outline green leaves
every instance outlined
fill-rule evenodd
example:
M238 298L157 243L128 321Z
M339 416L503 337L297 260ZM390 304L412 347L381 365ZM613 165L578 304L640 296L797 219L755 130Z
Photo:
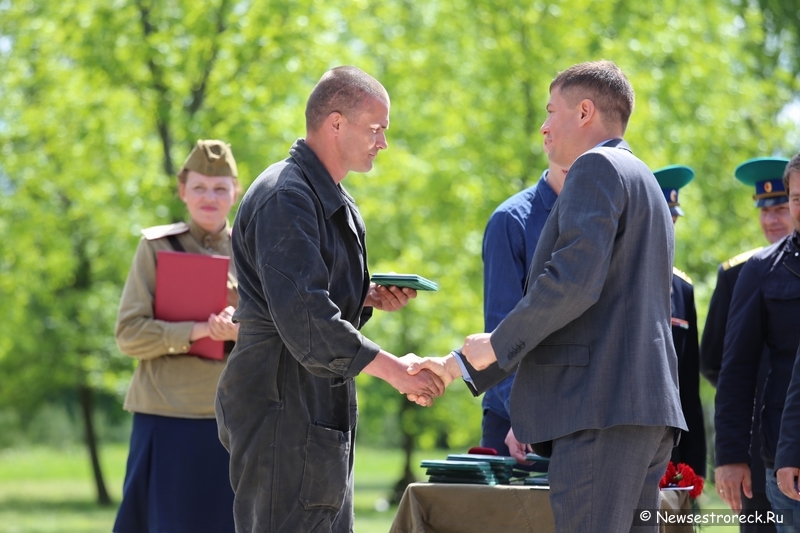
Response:
M785 43L797 42L794 29L776 26L777 3L732 6L701 0L688 10L675 0L653 5L621 0L610 5L587 1L525 3L478 0L416 3L400 0L377 3L262 2L117 0L101 5L83 0L0 3L0 232L0 314L7 331L0 339L0 372L13 377L0 393L0 404L37 403L55 389L86 381L113 394L121 393L133 363L113 346L113 326L118 299L140 228L184 218L183 206L176 198L174 173L197 138L221 138L231 143L245 187L271 162L285 158L293 140L304 135L303 110L308 93L325 70L340 63L360 66L383 82L392 97L389 145L370 174L349 176L343 184L354 194L367 223L371 271L415 272L439 282L440 292L422 295L399 314L377 313L364 332L392 352L441 356L483 327L481 239L490 212L507 197L536 181L546 165L539 132L550 81L558 71L580 61L609 57L625 70L637 91L637 105L626 136L637 155L654 168L676 163L692 166L698 178L680 193L686 217L679 222L676 265L696 279L701 317L717 263L762 242L748 190L733 179L734 166L752 156L794 152L786 140L790 125L774 119L797 92L794 54L779 62L769 40L779 34ZM480 409L462 386L456 383L434 409L403 411L423 443L440 442L444 433L459 445L478 441ZM366 413L394 411L400 398L383 384L363 378L362 405ZM366 414L367 427L378 433L381 420Z

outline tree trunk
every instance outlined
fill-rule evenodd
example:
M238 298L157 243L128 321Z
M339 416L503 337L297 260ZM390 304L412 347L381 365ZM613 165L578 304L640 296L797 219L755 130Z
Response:
M97 503L101 506L107 507L113 505L106 488L99 459L97 439L93 424L93 390L88 385L79 385L79 397L84 421L85 437L91 460L92 466L97 492Z
M399 415L402 431L402 449L404 453L404 468L402 476L395 485L391 500L391 503L398 504L400 501L408 485L417 481L411 466L413 450L414 450L414 436L407 431L403 421L406 412L413 408L413 404L405 399L404 395L401 400L401 407Z

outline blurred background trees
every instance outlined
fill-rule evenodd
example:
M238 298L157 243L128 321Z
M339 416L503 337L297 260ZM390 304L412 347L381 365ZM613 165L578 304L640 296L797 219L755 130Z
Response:
M670 164L689 164L698 176L680 195L687 216L678 223L676 265L695 279L701 328L719 262L763 243L750 190L733 179L734 167L748 158L769 155L790 156L800 148L798 91L800 19L795 3L786 0L633 2L469 0L355 2L126 0L98 3L85 0L0 1L0 286L0 447L35 440L85 440L95 467L99 500L105 498L96 443L125 437L127 418L120 406L135 361L117 352L112 330L121 290L141 228L183 219L183 206L175 195L175 174L196 138L221 138L232 144L245 187L269 164L285 157L292 142L304 134L303 110L308 93L324 71L339 64L357 65L383 82L393 99L389 145L370 174L349 176L344 184L357 199L367 224L371 271L415 272L439 282L440 292L423 294L401 313L375 315L364 333L395 354L443 355L483 327L481 240L487 217L502 200L536 181L546 166L539 133L551 78L573 63L603 58L614 60L631 78L638 100L626 137L636 154L654 169ZM445 446L463 448L477 444L480 434L480 403L456 382L431 410L416 408L381 381L360 376L360 442L405 448ZM703 396L710 407L714 390L706 388Z

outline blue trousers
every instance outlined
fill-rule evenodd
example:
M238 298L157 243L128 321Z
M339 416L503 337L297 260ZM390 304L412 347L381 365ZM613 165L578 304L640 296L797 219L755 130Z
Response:
M766 468L766 493L774 511L782 514L783 524L775 524L775 528L778 533L800 533L800 502L792 499L783 494L778 487L774 469Z

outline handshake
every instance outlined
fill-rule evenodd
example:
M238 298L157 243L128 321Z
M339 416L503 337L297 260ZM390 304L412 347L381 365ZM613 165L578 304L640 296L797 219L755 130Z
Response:
M364 368L364 372L386 381L411 401L423 406L432 406L435 398L444 394L445 388L456 378L462 376L461 368L453 353L441 358L421 358L412 353L399 358L381 350L374 360ZM386 311L396 311L407 305L410 299L416 298L417 293L415 289L392 286L382 286L372 282L364 305ZM483 370L496 360L489 333L482 333L468 336L461 350L462 354L476 370Z
M395 358L399 366L398 371L388 373L385 377L380 376L388 382L401 393L406 395L408 399L422 406L432 406L436 397L441 396L447 387L457 378L462 376L461 367L454 352L444 357L435 357L421 358L414 354L408 354L400 358ZM490 342L490 334L482 333L468 336L461 350L462 354L476 370L483 370L497 360ZM404 366L406 375L401 372Z

